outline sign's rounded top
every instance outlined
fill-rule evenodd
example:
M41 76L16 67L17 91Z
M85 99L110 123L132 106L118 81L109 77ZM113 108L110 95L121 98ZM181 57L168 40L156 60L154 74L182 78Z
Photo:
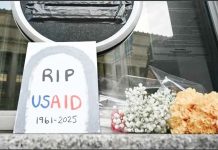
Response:
M33 41L40 42L50 42L54 41L59 42L86 41L97 41L97 51L102 52L120 43L132 32L136 25L140 16L142 8L142 2L136 1L135 2L131 1L12 1L12 10L14 18L18 26L27 38Z

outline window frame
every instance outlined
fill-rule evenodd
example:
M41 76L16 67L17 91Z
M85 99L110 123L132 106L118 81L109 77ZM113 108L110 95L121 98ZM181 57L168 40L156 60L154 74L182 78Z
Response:
M0 132L1 130L4 131L9 130L13 130L15 121L16 114L16 110L5 110L0 111Z
M217 40L218 42L218 1L208 1L207 4L208 2L208 7L210 12L212 21L215 29Z
M213 19L210 12L210 7L208 2L209 2L208 0L193 0L194 4L200 9L197 12L199 17L199 21L203 35L203 41L206 43L205 46L209 51L207 58L208 67L212 81L213 88L217 91L218 91L218 76L216 75L218 72L218 66L217 68L218 60L218 42L216 38L215 28L213 23Z

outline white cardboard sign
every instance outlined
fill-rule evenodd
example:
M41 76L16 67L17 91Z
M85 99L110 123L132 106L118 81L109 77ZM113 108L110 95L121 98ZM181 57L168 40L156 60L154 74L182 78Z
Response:
M15 125L14 129L14 133L96 133L100 131L99 118L98 93L97 71L96 42L51 42L49 43L29 43L28 45L24 69L22 82L18 106Z

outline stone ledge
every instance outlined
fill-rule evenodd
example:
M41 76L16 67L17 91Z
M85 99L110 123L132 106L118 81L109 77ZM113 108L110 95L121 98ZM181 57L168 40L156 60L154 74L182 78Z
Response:
M63 149L67 149L74 148L72 149L85 148L111 148L115 149L120 148L124 149L125 148L134 149L139 148L158 149L156 148L165 149L182 149L186 148L191 149L189 148L200 149L214 149L218 148L218 135L181 135L159 134L0 134L0 148L5 149L48 149L56 149L58 148Z

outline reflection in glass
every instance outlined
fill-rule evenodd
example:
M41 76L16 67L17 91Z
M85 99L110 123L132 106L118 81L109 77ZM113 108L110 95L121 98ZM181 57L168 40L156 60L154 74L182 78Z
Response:
M185 79L201 85L208 91L213 90L207 63L207 50L205 49L204 42L202 39L202 31L199 24L199 18L197 14L197 10L194 2L190 1L172 2L174 1L162 2L151 2L145 1L143 7L143 11L135 30L123 43L104 55L98 57L100 93L115 97L125 100L125 96L124 92L126 88L134 86L129 83L131 79L140 82L144 82L145 78L155 78L149 69L149 65L154 66L168 73ZM128 84L123 84L124 80L127 80ZM118 87L122 87L121 91L117 90Z
M208 60L208 55L217 49L208 49L208 44L203 37L205 36L204 26L200 23L201 16L200 9L193 1L161 1L157 2L151 1L145 1L143 11L139 21L133 33L123 42L118 46L113 48L106 53L98 56L98 66L99 88L101 108L100 115L102 132L111 132L110 125L110 115L112 110L112 106L117 105L119 108L125 106L125 88L133 87L142 82L147 87L151 87L149 92L154 92L160 85L155 75L152 71L149 66L157 68L164 72L181 81L186 81L180 85L188 85L186 83L190 83L194 86L207 91L217 90L218 84L210 77L217 76L217 72L210 72L208 68L208 62L213 60ZM15 25L10 8L10 2L0 2L0 110L16 110L18 100L26 51L27 43ZM217 59L216 54L212 58ZM212 68L217 67L216 63Z
M100 88L100 100L103 106L101 110L101 122L102 126L110 124L110 113L114 104L121 108L125 105L125 88L132 88L139 83L143 83L147 87L152 87L154 90L160 87L160 83L156 80L157 78L151 70L149 66L154 66L167 74L171 74L170 76L180 80L181 85L186 87L187 83L191 86L206 92L214 90L212 84L210 73L208 69L207 56L209 52L205 45L208 44L203 39L203 31L199 23L200 18L198 14L198 8L193 1L179 1L157 2L146 1L144 4L143 12L135 30L123 43L105 54L98 57L99 86ZM110 133L109 126L104 126L103 131ZM186 81L183 84L182 81Z
M200 84L208 91L214 90L212 84L207 62L208 49L202 37L203 37L201 26L199 22L198 7L191 1L185 1L151 2L145 1L143 7L144 5L143 11L137 26L134 31L123 43L104 54L98 56L98 65L99 87L101 98L105 100L112 99L118 103L118 102L122 103L125 99L124 88L132 87L140 82L146 83L146 78L155 79L154 75L149 68L149 64L168 73L193 82ZM25 58L26 48L27 41L23 37L15 24L11 13L10 6L9 2L0 2L0 109L16 109ZM152 84L156 85L155 80L149 80Z
M10 1L2 1L0 2L1 6L0 4L0 9L11 10L11 6Z
M26 50L26 46L27 42L23 37L20 32L17 28L12 16L11 10L6 10L11 8L10 7L10 3L9 1L7 2L0 2L0 56L0 110L15 110L17 107L17 102L19 95L23 69L25 57Z

